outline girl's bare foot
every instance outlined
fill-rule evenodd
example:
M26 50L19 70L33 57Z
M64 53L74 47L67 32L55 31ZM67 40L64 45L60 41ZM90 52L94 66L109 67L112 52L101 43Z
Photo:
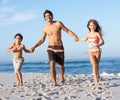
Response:
M95 82L96 87L97 85L98 87L99 82L97 79Z
M19 86L22 86L23 84L23 82L20 82Z
M62 84L66 83L65 82L64 78L62 78L61 81Z
M20 85L20 82L19 82L15 85L18 86Z
M22 86L23 84L23 82L19 82L15 85L18 86Z

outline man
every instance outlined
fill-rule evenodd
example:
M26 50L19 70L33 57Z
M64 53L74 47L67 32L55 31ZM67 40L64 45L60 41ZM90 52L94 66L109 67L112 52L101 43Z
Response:
M64 50L63 43L61 39L61 30L65 31L67 33L72 36L73 36L74 40L76 41L80 40L79 39L76 34L67 28L61 23L63 22L57 21L53 21L53 15L51 11L47 10L46 10L43 15L44 15L44 17L47 23L45 27L43 29L42 38L37 42L35 46L32 47L32 51L34 51L36 47L40 46L45 40L47 35L48 35L48 50L47 48L50 64L50 72L53 84L53 86L56 86L57 84L56 77L55 62L57 62L59 64L60 72L61 83L64 83L65 82L64 75Z

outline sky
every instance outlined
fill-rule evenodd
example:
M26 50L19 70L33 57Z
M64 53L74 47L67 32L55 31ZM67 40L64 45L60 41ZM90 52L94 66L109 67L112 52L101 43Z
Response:
M105 44L101 47L102 49L102 57L120 57L120 47L119 43L120 37L120 6L120 0L67 0L59 0L54 1L50 0L0 0L0 47L1 45L0 52L0 62L7 62L12 60L13 53L11 52L6 52L6 50L13 42L14 44L14 35L17 33L21 33L24 37L22 42L25 46L28 50L29 49L36 44L41 37L42 33L42 30L46 23L43 16L44 11L47 9L52 11L54 20L59 21L61 21L67 28L71 30L80 37L80 38L85 36L88 31L87 26L86 28L87 22L91 19L96 19L99 23L102 28L103 32L103 38L105 42ZM88 42L74 42L73 37L63 31L62 32L62 37L63 43L65 50L65 59L74 59L89 58L88 53L87 55L88 47ZM48 46L48 36L45 41L41 46L37 47L34 53L23 53L23 55L25 59L25 61L36 61L47 60L48 58L47 52L46 50Z

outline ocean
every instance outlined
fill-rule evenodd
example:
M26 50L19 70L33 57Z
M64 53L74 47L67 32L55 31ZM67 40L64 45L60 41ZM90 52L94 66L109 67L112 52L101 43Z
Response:
M64 63L65 69L65 73L68 74L92 74L92 69L91 62L90 64L89 58L85 58L87 59L80 59L66 60L65 58L65 65ZM99 67L100 74L111 75L120 75L120 57L111 57L107 58L101 58L100 64ZM49 73L49 68L50 70L49 63L48 61L37 61L35 62L24 62L23 66L22 67L22 72L26 73L30 72L35 73ZM0 72L6 73L10 73L14 72L12 61L11 63L6 63L8 62L0 64ZM59 68L57 63L56 66L56 71L59 75Z

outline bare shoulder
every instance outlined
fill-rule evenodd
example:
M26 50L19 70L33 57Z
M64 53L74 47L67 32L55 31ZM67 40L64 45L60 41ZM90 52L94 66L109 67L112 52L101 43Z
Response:
M26 46L23 44L19 45L23 48Z
M55 21L53 22L61 24L63 22L59 21Z
M13 43L9 46L12 47L16 46L15 45L15 43Z
M47 23L44 27L43 25L43 30L47 28L45 27L48 27Z
M100 36L102 35L98 32L95 32L96 36Z
M90 36L90 32L86 33L86 36L89 37Z
M58 25L62 25L62 22L60 21L53 21L53 24Z
M43 32L46 32L47 28L48 30L48 25L45 25L43 28Z
M66 28L62 22L60 21L56 21L56 25L61 28Z
M14 43L12 43L9 47L9 48L13 48L14 47Z
M89 33L91 32L87 32L87 35L91 34Z
M12 43L11 46L15 46L15 43Z
M56 21L56 24L62 25L64 24L60 21Z

